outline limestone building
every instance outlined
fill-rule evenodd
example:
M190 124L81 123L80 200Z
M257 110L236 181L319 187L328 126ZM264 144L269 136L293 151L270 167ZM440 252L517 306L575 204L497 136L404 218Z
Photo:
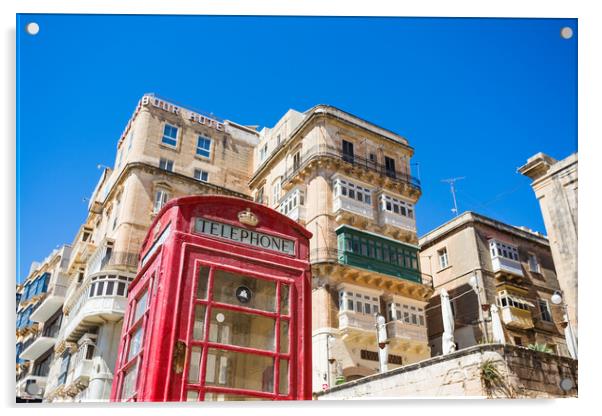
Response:
M54 357L54 350L62 320L62 307L67 285L66 267L70 257L70 246L65 246L55 250L42 262L34 262L31 266L28 276L17 289L16 353L16 400L41 401L48 380L50 365Z
M533 180L531 185L539 202L550 244L564 301L567 307L568 319L571 323L574 334L578 338L578 208L578 155L575 153L562 160L558 161L543 153L538 153L529 159L518 171Z
M87 217L74 239L70 258L66 266L67 286L63 307L63 321L58 335L44 395L45 401L106 401L109 397L127 297L127 286L136 274L140 246L155 215L168 200L179 196L201 194L224 194L247 198L256 133L249 128L183 108L149 94L143 96L117 144L114 167L105 167L89 201Z
M548 239L542 235L524 228L518 228L472 212L465 212L420 238L420 258L422 269L433 277L434 292L430 301L427 314L430 346L434 356L442 353L441 337L443 332L440 298L441 289L445 288L449 294L455 323L454 339L460 349L483 343L492 342L491 305L497 305L506 343L525 347L531 344L545 344L557 355L569 356L564 334L564 322L562 308L550 300L559 287Z
M317 392L343 378L348 381L378 372L378 348L376 339L375 314L383 314L387 320L389 360L390 369L429 357L424 309L432 289L423 279L418 261L415 205L421 193L419 182L410 175L410 161L413 151L405 138L331 106L319 105L303 113L291 110L272 128L262 130L255 153L254 172L249 183L255 199L302 223L312 234L310 258L313 276L312 314L313 346L313 389Z

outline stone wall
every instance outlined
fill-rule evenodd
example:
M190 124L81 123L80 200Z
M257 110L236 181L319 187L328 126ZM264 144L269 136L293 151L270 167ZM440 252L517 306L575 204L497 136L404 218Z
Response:
M499 344L486 344L463 349L446 356L440 356L340 385L327 391L314 394L314 399L321 400L384 398L446 397L499 398L544 398L577 397L578 362L570 358L530 350L526 348ZM574 387L566 392L560 388L561 379L571 379ZM488 381L482 375L484 369L494 376Z

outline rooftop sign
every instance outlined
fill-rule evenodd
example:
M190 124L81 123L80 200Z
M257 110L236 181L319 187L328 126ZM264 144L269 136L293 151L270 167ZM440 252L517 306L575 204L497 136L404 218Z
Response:
M183 116L191 121L213 128L219 131L224 131L225 127L223 123L211 118L189 110L184 109L178 106L153 96L145 95L142 99L142 105L150 104L165 111Z

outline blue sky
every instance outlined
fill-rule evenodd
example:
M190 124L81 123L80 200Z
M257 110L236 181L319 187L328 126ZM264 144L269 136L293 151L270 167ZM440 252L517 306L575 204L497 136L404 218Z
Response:
M416 151L412 162L418 162L424 193L416 209L420 236L453 217L450 187L440 180L451 177L467 177L456 184L459 211L472 210L514 225L524 225L545 233L542 217L528 180L515 170L539 150L559 159L577 151L577 19L348 18L48 15L20 15L17 19L17 128L18 280L24 278L32 261L44 259L59 244L70 243L86 215L87 203L82 199L89 197L99 177L98 164L113 166L117 140L142 93L153 92L181 103L244 124L271 126L290 108L303 111L319 103L330 104L405 136ZM39 22L40 32L35 37L24 34L24 27L29 21ZM564 26L572 27L575 36L567 40L559 35Z

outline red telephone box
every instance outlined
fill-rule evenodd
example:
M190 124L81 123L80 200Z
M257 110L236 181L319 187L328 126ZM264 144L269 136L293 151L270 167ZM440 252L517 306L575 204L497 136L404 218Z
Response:
M155 219L142 246L138 275L130 285L127 306L111 395L111 401L284 400L311 400L311 274L308 256L310 233L296 222L265 206L241 199L221 196L190 196L169 201Z

